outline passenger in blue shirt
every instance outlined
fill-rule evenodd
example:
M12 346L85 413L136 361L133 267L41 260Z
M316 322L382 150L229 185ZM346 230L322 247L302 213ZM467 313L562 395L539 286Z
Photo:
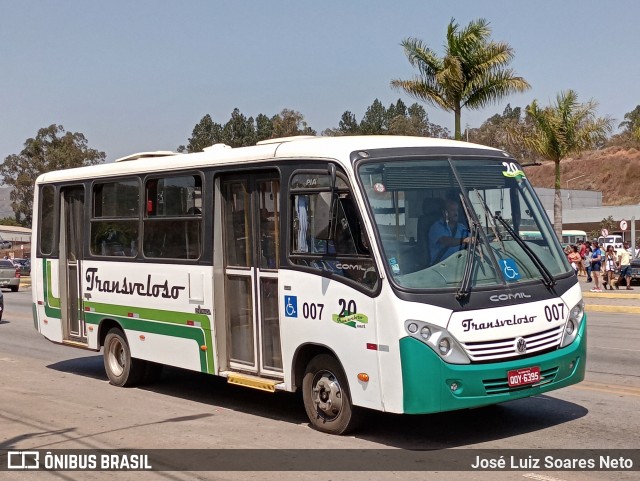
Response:
M429 240L431 259L432 265L448 257L458 251L466 247L470 240L468 227L458 221L459 214L458 203L455 199L448 199L443 210L443 217L432 225L429 231Z

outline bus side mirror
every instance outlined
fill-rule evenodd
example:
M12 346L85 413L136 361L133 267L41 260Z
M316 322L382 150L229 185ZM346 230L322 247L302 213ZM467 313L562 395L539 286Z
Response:
M331 237L331 206L333 196L331 192L320 192L320 193L312 197L314 203L312 213L313 211L312 224L312 236L321 240L329 240Z

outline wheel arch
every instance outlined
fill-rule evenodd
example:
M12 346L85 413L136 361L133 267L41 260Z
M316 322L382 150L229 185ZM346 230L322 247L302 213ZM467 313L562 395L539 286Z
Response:
M320 354L328 354L335 358L342 368L343 372L345 372L344 367L339 357L334 350L323 344L306 343L297 348L292 361L292 391L296 391L301 388L306 368L310 360L314 357Z
M114 319L110 318L106 318L101 320L99 325L98 332L98 348L103 347L107 335L109 331L113 328L117 328L121 330L124 336L125 340L129 341L128 340L124 329L120 323Z

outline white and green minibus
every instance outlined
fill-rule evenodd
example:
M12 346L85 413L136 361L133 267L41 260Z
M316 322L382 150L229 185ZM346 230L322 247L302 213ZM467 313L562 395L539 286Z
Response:
M251 147L234 148L217 144L198 153L178 154L163 152L135 154L113 163L41 174L35 185L32 266L35 327L46 338L58 344L104 352L104 365L111 384L128 387L153 379L163 364L223 377L230 383L270 391L300 391L312 426L322 431L341 434L354 427L363 409L406 414L422 414L476 407L536 395L580 382L584 378L586 357L586 319L580 286L539 201L520 166L503 151L467 143L430 138L383 136L303 137L267 140ZM523 226L542 235L534 243L522 237Z

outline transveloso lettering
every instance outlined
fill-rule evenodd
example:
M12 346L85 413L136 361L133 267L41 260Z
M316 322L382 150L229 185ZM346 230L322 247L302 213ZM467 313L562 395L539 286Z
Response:
M504 319L497 319L494 321L476 322L472 319L465 319L461 321L465 332L472 330L481 330L494 328L498 328L506 326L530 323L534 322L537 316L534 315L530 316L525 315L520 317L514 314L512 318Z
M177 299L180 295L180 291L185 290L185 286L170 286L166 280L161 284L152 284L151 275L147 275L147 279L146 283L134 282L127 281L126 276L120 281L106 280L99 277L97 268L88 268L86 272L87 291L93 291L113 293L129 295L134 295L152 297L156 298L160 297L168 299Z

